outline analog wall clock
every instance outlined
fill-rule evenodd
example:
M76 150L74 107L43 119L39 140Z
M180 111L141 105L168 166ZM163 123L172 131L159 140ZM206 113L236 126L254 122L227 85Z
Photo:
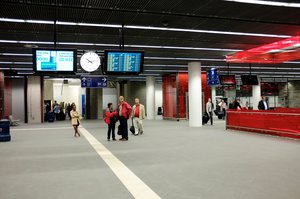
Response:
M100 57L94 52L88 52L83 54L80 60L80 64L83 69L88 72L92 72L97 70L99 68L100 64Z

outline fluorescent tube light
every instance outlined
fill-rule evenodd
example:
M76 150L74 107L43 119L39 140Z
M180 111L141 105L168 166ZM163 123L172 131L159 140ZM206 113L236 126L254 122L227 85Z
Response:
M32 64L32 62L12 62L0 61L0 64Z
M185 58L169 57L145 57L145 59L162 60L182 60L186 61L186 60L190 61L188 60L194 61L192 60L197 61L216 61L225 62L225 59L217 59L201 58Z
M173 28L154 27L148 26L138 26L126 25L125 28L134 29L154 30L170 31L183 32L185 32L201 33L212 34L218 34L233 35L244 36L248 36L267 37L273 37L284 38L288 38L291 36L287 35L268 34L256 33L250 33L236 32L224 31L206 30L189 29Z
M28 54L14 53L0 53L0 55L5 56L32 56L32 54Z
M54 21L50 21L38 20L25 20L25 22L29 23L44 24L54 24Z
M134 48L149 48L164 49L168 49L187 50L191 50L210 51L230 51L234 52L241 51L243 50L237 49L232 49L212 48L205 48L191 47L171 46L161 46L143 45L125 45L125 47ZM93 43L88 43L70 42L57 42L57 44L62 45L68 45L95 46L101 46L116 47L120 46L117 44L113 44ZM24 41L6 40L0 40L0 43L20 43L31 44L29 43L36 44L48 44L52 45L53 43L54 42L36 41Z
M287 7L300 8L300 3L292 3L282 2L272 1L256 0L224 0L226 1L242 3L254 4L263 5L274 6Z
M200 33L213 34L222 34L229 35L248 36L267 37L286 38L291 37L288 35L266 34L258 33L253 33L233 32L228 31L208 30L187 29L177 28L157 27L147 26L127 25L123 27L129 29L152 30L165 31L186 32ZM57 24L60 25L81 26L103 27L106 28L121 28L122 26L123 25L115 24L105 24L85 23L67 22L63 22L57 21L56 25ZM12 19L10 18L0 18L0 21L4 22L23 23L29 23L48 24L52 24L55 23L51 21L35 20Z

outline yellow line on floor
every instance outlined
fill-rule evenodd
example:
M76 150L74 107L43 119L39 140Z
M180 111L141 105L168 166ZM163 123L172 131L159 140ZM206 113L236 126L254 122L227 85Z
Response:
M95 150L98 154L106 163L128 190L136 199L160 199L160 197L149 187L138 177L116 157L102 144L92 135L84 128L80 126L80 131Z

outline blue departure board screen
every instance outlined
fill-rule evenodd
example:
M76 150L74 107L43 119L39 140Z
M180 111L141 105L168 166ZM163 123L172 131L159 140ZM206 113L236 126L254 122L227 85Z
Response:
M143 58L143 52L141 51L107 51L105 52L106 64L106 69L107 73L116 74L121 73L125 74L128 73L133 73L131 74L143 72L142 71L143 63L144 56Z

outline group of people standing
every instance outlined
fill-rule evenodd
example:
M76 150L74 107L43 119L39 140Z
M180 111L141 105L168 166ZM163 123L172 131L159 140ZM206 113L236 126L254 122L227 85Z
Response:
M212 98L209 98L207 103L206 104L205 109L206 107L206 112L209 118L207 119L210 120L211 125L213 125L213 118L214 108L214 104L211 99ZM218 105L218 109L219 109L216 114L219 114L220 115L220 119L226 120L225 119L227 107L226 103L223 98L220 103Z
M210 97L207 102L205 107L206 109L206 114L208 115L211 125L213 125L213 119L214 105ZM233 101L230 101L229 105L229 109L243 110L249 108L249 104L247 101L245 107L242 107L241 105L240 98L239 100L238 98ZM227 108L227 105L223 98L219 104L218 103L219 109L219 111L215 114L219 114L222 116L219 118L225 120ZM269 110L269 105L267 100L265 96L262 96L261 99L258 104L258 109L261 110Z
M135 104L131 107L125 100L123 96L119 96L119 101L118 108L114 110L113 105L112 103L108 103L108 106L106 110L105 115L104 122L108 125L107 140L110 141L110 137L114 141L116 140L115 133L115 126L118 120L119 121L118 132L118 134L122 136L119 140L123 141L127 141L128 139L128 125L127 121L130 117L132 119L132 123L134 128L133 134L136 135L142 135L143 133L143 125L142 121L145 117L145 110L144 105L140 103L138 98L135 98Z

